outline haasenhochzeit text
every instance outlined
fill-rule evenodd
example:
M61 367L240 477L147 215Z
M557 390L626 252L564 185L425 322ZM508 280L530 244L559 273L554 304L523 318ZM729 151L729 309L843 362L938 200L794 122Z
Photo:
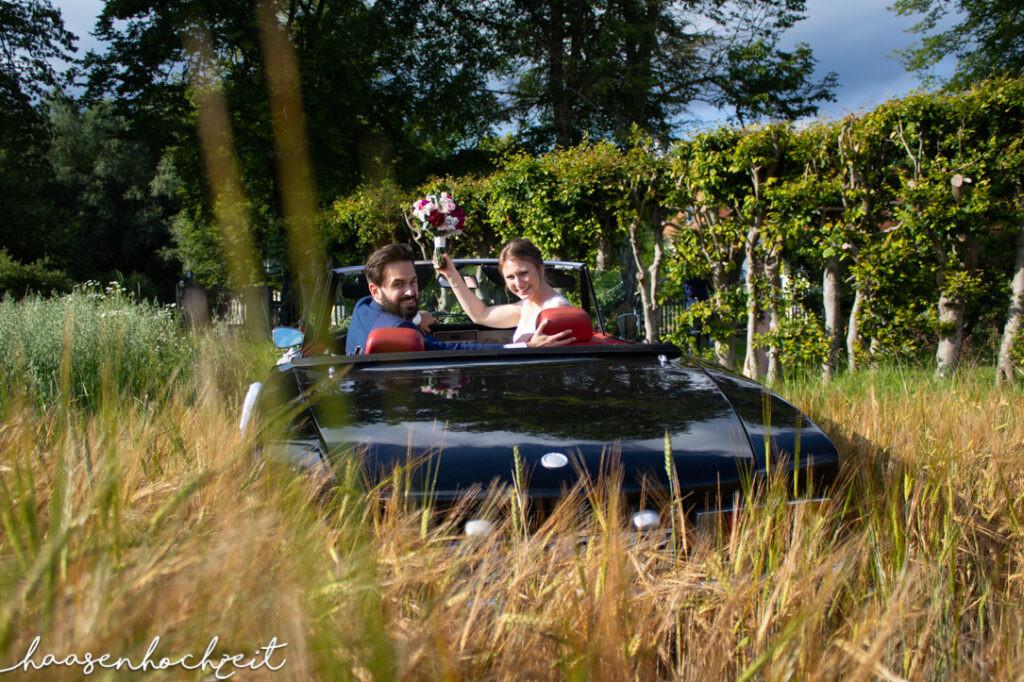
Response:
M95 657L90 651L83 654L73 653L60 657L48 652L37 661L36 652L42 639L38 635L32 640L24 657L15 665L0 669L0 674L16 671L42 670L52 666L81 667L83 675L90 675L98 668L120 670L126 668L135 671L163 670L179 667L189 670L211 670L218 680L229 679L242 669L258 670L264 667L273 671L281 669L288 660L283 658L275 665L271 660L276 651L285 647L288 643L279 643L274 636L267 645L258 648L250 658L247 654L221 654L219 660L213 655L219 641L219 636L214 636L210 641L203 656L196 662L192 653L175 658L161 657L158 661L153 657L161 638L155 635L144 656L137 663L130 657L115 657L107 652Z

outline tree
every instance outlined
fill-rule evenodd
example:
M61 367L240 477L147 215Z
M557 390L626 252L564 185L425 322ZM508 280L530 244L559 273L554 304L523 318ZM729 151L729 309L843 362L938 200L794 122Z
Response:
M666 212L666 193L668 181L668 162L652 138L634 127L629 148L624 152L619 184L622 198L619 203L618 218L620 226L624 226L636 271L637 289L640 294L647 343L654 343L659 340L661 315L659 290L661 285L664 256L664 236Z
M919 94L900 101L893 110L891 140L904 156L898 166L899 188L893 213L901 229L918 242L923 255L934 263L939 296L937 304L939 344L936 353L937 371L944 376L955 369L959 361L966 306L979 295L985 279L980 268L980 256L989 226L998 223L999 202L993 201L992 184L980 155L979 124L984 124L984 116L978 117L977 99Z
M0 242L23 264L40 261L74 281L126 279L130 288L147 296L172 300L177 268L170 257L169 222L177 207L168 167L147 146L139 142L127 120L113 112L112 104L101 102L86 108L62 95L51 95L37 106L46 136L21 154L0 153L0 209L5 217L0 223Z
M731 369L735 366L735 333L739 323L739 313L729 295L738 285L744 253L744 231L731 211L729 198L743 179L732 167L730 153L737 143L740 132L734 127L723 126L675 143L671 149L668 203L675 215L668 225L677 231L674 240L677 257L685 261L687 277L708 277L712 286L712 295L706 303L699 303L690 309L695 321L713 341L716 362Z
M1024 123L1024 79L1018 78L1010 80L992 80L980 84L966 96L978 101L976 110L984 114L983 132L978 137L977 152L981 154L993 192L1003 207L1003 220L992 226L1014 235L1014 263L1010 273L1009 300L996 366L996 383L1020 380L1024 367L1024 336L1021 331L1024 320L1024 141L1019 133Z
M839 176L843 211L839 219L842 258L846 263L854 294L848 318L846 344L848 369L856 371L863 346L863 321L888 274L873 255L894 250L879 247L879 241L886 240L891 244L891 234L884 229L890 220L896 181L894 175L895 151L889 140L888 108L884 106L863 116L848 116L840 123L835 140L836 152L841 169Z
M948 84L955 89L963 89L978 81L997 75L1018 76L1024 74L1024 4L1019 0L896 0L891 9L900 16L923 15L922 19L909 30L924 36L919 44L898 53L908 71L924 72L950 55L957 59L957 69ZM942 30L937 28L951 15L955 17L953 26Z
M276 11L274 15L294 48L303 108L291 113L305 117L315 205L321 208L365 182L390 178L403 187L421 182L426 175L449 169L462 170L477 157L462 153L489 132L494 99L485 86L492 52L476 48L483 44L473 27L458 25L457 2L414 3L409 0L271 2ZM91 97L114 95L135 122L157 131L152 138L154 149L172 148L184 195L181 237L200 236L215 212L207 193L191 88L202 62L185 47L182 36L209 36L210 66L222 87L227 103L244 198L250 205L253 232L263 256L283 260L283 254L270 252L282 245L287 181L274 171L274 140L267 69L256 13L250 3L225 3L214 0L179 0L175 2L108 0L97 26L97 34L112 45L106 54L90 56ZM182 249L198 254L202 250L181 243Z
M773 203L773 195L779 185L785 182L792 168L788 154L792 128L786 124L774 124L766 127L746 129L733 150L732 167L748 179L731 199L731 208L738 220L746 229L744 244L746 271L745 283L747 294L747 352L744 364L744 374L757 380L766 375L770 382L781 378L781 360L778 346L772 342L767 349L767 367L763 365L758 349L761 344L758 335L759 324L767 317L768 331L775 334L779 328L778 292L782 261L783 237ZM762 287L766 289L764 296L758 289Z
M38 122L39 117L34 106L42 96L62 83L62 79L52 65L55 60L71 60L76 37L65 29L59 11L53 8L49 0L0 0L0 143L0 147L8 148L12 141L26 141L26 122Z
M174 192L160 175L168 170L160 166L161 158L136 138L129 122L114 112L110 102L101 102L85 108L66 98L56 97L47 100L51 138L48 155L53 181L60 190L53 202L67 214L65 225L50 225L49 253L58 256L72 278L80 281L91 278L107 281L114 278L116 272L128 278L133 273L147 296L170 297L176 270L167 252L170 246L169 223L177 208Z
M818 122L791 134L788 152L795 172L771 193L773 208L785 239L789 240L788 257L793 263L800 262L809 270L821 271L821 307L824 313L824 347L822 354L822 372L825 381L831 380L837 372L843 339L841 334L842 268L846 255L843 248L847 235L842 217L842 182L843 168L840 162L836 142L841 124L833 122ZM803 329L796 329L789 335L805 349L813 350L813 335L805 324ZM792 320L782 320L783 325L791 325Z
M815 115L818 110L817 101L835 101L834 89L838 86L838 75L831 71L816 83L807 80L817 62L807 44L798 44L792 53L778 48L779 34L766 31L767 35L755 37L745 44L732 45L725 51L719 73L713 78L714 88L710 94L709 102L726 111L731 109L740 125L766 119L794 120Z
M491 256L502 246L489 215L493 209L492 186L501 173L483 177L474 175L431 177L413 190L403 190L390 180L364 184L348 195L335 201L325 231L328 252L334 257L366 257L372 251L394 241L414 244L423 259L431 258L433 246L412 212L413 201L428 195L447 191L466 212L467 222L465 231L449 246L454 256Z
M419 182L428 168L436 173L438 160L488 134L494 104L485 84L492 57L472 27L459 25L453 2L414 3L409 0L383 0L375 2L317 0L305 2L270 2L278 10L276 15L295 47L316 182L322 201L343 195L365 180L375 181L390 173L403 185ZM140 114L148 107L188 128L186 76L198 66L180 38L198 28L208 33L230 108L236 118L239 147L245 168L257 169L257 161L246 159L247 137L263 154L270 139L265 68L255 11L249 3L224 3L213 0L179 0L175 2L108 0L97 26L97 34L112 44L106 54L89 56L93 95L111 93Z
M0 0L0 216L0 244L4 246L5 280L16 294L24 294L25 288L50 289L65 276L61 264L47 257L50 237L58 237L67 223L66 216L54 206L54 200L62 195L55 190L46 156L48 131L46 116L39 104L41 98L64 81L52 64L56 60L70 60L75 37L65 29L59 13L47 0Z
M679 0L566 0L494 0L477 12L477 21L493 30L499 48L508 59L503 73L511 108L520 124L520 132L526 144L533 147L572 146L582 141L585 134L627 144L633 124L663 140L669 136L676 121L692 102L702 100L733 110L741 120L808 115L816 111L815 101L832 98L834 73L816 84L809 81L814 61L806 45L789 54L778 49L778 36L802 16L804 0L752 0L683 2Z
M529 238L546 254L552 257L596 262L599 270L611 268L613 246L619 243L623 235L618 222L616 208L621 199L619 184L622 161L621 153L609 142L594 143L585 141L577 146L555 150L539 157L520 152L505 158L489 181L487 213L499 237L505 241L517 237Z

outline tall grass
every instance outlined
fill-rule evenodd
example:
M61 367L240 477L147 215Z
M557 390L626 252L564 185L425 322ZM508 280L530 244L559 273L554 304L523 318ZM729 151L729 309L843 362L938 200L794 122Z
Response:
M525 533L515 490L494 492L491 502L501 527L491 539L461 540L455 522L429 525L385 490L362 492L355 467L343 467L338 494L324 503L291 471L254 471L250 443L238 433L236 404L244 373L236 358L247 351L221 343L195 350L199 370L169 385L161 401L144 400L104 384L95 408L57 400L41 411L28 401L8 400L0 428L0 669L17 664L38 635L38 654L106 653L140 660L158 635L158 656L202 655L216 635L215 656L252 653L275 638L286 645L272 658L282 679L1019 679L1024 672L1024 395L991 389L990 377L967 373L944 383L921 371L869 373L826 386L814 381L788 384L783 391L836 439L846 466L830 506L784 505L785 480L758 494L757 505L718 539L686 530L687 551L673 551L653 538L628 535L614 481L586 487L589 505L564 505L541 529ZM78 679L82 668L52 667L26 675L34 679ZM178 667L146 674L146 680L203 676ZM238 678L261 679L271 672L242 670Z
M31 297L18 301L6 296L0 302L0 405L15 393L27 394L41 407L60 399L94 407L105 383L143 399L162 394L181 369L188 367L194 355L194 345L189 337L182 334L170 311L147 302L136 302L115 282L102 288L97 282L77 286L66 297Z
M184 330L173 309L135 299L116 282L101 287L97 282L76 285L69 295L56 297L30 296L17 302L8 296L0 300L0 407L14 398L30 400L38 409L54 408L58 403L69 403L92 410L99 409L101 396L158 402L174 394L174 390L196 391L195 375L202 374L224 397L236 401L239 388L260 378L275 357L271 344L238 343L233 330L220 322L200 333Z

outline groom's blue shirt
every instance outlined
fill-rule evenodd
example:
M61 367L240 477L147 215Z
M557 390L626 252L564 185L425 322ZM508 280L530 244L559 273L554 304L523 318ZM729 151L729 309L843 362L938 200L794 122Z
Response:
M405 327L419 331L418 327L410 321L386 311L369 295L358 301L355 305L346 339L346 354L354 354L365 349L367 338L372 330L383 327ZM425 350L461 350L491 348L503 348L502 344L481 344L466 342L448 342L442 341L428 334L423 334Z

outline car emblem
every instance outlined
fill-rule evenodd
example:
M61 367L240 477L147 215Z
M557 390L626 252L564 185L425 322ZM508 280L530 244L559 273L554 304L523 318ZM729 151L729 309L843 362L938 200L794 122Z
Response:
M642 531L645 530L653 529L660 525L660 518L657 512L649 509L645 509L632 515L632 522L637 529Z
M541 457L541 465L548 469L557 469L565 467L569 463L569 459L565 454L558 452L549 452Z

